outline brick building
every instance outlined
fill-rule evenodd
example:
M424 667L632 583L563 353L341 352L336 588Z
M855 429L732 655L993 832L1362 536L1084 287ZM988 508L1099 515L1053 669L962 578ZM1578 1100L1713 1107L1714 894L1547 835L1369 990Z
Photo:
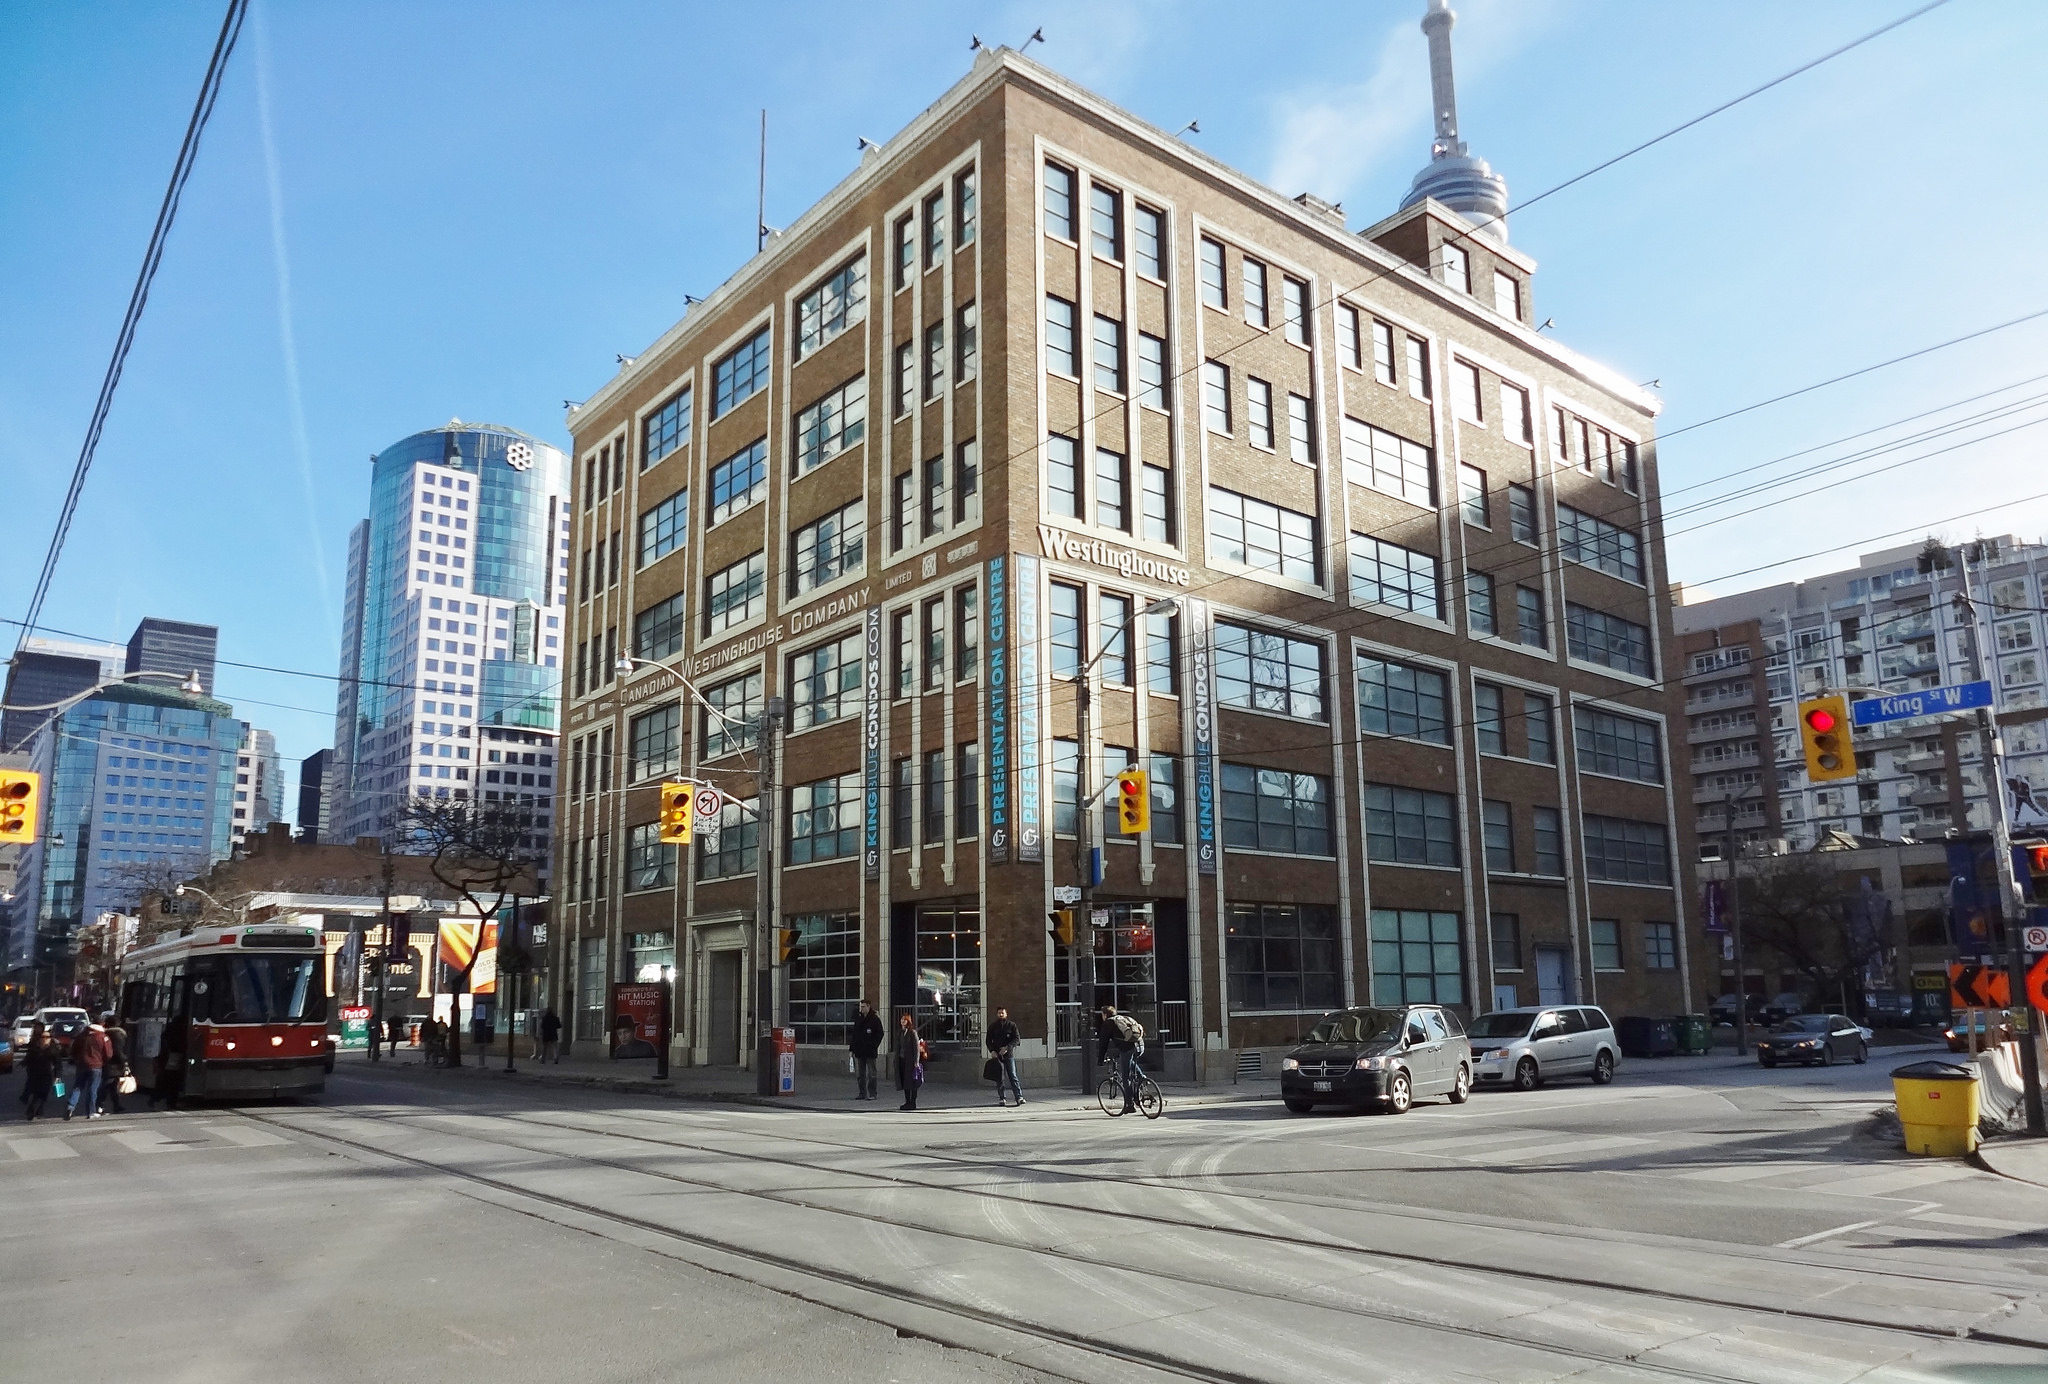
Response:
M1107 840L1096 937L1098 991L1144 1017L1173 1073L1227 1074L1240 1054L1288 1043L1326 1008L1402 998L1443 1000L1467 1013L1554 997L1664 1014L1700 1007L1690 812L1674 807L1668 728L1677 722L1649 396L1535 330L1531 262L1480 198L1458 210L1429 196L1357 234L1327 202L1279 195L1012 52L997 50L575 411L565 790L556 828L556 1000L583 1044L602 1041L610 985L677 965L678 1060L734 1063L751 1049L757 720L780 696L773 917L796 935L777 1005L819 1071L837 1063L854 1000L911 1009L941 1053L974 1053L986 1014L1007 1005L1040 1063L1075 1031L1068 956L1045 925L1055 886L1077 882L1076 805L1129 762L1152 773L1153 831ZM657 784L678 776L716 786L727 801L682 859L656 839ZM1077 746L1075 670L1092 677L1095 744ZM1453 123L1435 153L1469 169Z

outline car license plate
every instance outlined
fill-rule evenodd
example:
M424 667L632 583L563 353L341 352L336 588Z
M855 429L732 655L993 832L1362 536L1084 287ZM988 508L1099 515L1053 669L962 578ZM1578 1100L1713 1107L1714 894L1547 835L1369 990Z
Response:
M1316 1092L1330 1092L1333 1088L1332 1082L1326 1080L1312 1082L1312 1090Z

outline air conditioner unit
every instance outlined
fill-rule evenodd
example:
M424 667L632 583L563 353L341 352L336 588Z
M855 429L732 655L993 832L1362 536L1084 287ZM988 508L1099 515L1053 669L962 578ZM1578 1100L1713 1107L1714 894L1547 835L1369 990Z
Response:
M1718 843L1702 843L1699 847L1699 861L1704 862L1717 862L1723 859L1723 846Z

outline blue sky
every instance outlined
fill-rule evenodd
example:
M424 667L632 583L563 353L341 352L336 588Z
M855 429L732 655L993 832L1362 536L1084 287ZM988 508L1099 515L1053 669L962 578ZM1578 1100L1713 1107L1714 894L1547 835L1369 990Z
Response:
M751 251L757 111L770 109L769 222L784 225L854 166L858 136L886 139L967 70L969 34L1014 45L1043 25L1033 56L1169 130L1198 118L1201 147L1277 187L1343 202L1357 228L1392 210L1425 156L1430 126L1420 0L1274 5L1057 0L994 5L260 3L242 36L43 617L57 629L123 638L143 613L219 624L224 659L332 674L346 532L366 506L370 453L449 416L503 422L566 444L560 401L587 396ZM1957 1L1513 218L1513 241L1539 260L1535 304L1562 340L1637 380L1660 379L1667 430L2041 307L2048 105L2038 98L2048 7L2022 0ZM19 550L0 570L0 615L21 616L221 14L215 5L20 3L0 8L0 478ZM1915 7L1906 0L1623 4L1613 0L1468 0L1456 31L1463 132L1522 199ZM1837 552L1720 583L1720 590L1826 569L1890 531L2044 491L2042 407L1868 466L2007 427L2018 431L1707 528L1702 513L1671 520L1673 577L1693 583L1838 544ZM2048 318L1670 440L1661 455L1670 508L1715 492L1685 486L2048 372ZM332 681L222 667L219 690L296 758L330 742ZM2041 535L2048 503L2039 500L1945 528ZM2048 392L2048 380L1960 411Z

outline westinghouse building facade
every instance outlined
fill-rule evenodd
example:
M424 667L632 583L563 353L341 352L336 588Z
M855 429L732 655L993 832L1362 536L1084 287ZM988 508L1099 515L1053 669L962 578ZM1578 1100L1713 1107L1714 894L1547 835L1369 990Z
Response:
M797 938L777 981L806 1066L837 1070L855 1002L911 1010L939 1052L976 1056L985 1018L1006 1005L1039 1060L1076 1035L1076 978L1046 923L1056 887L1078 883L1077 805L1128 763L1151 771L1152 832L1106 841L1096 917L1097 991L1143 1017L1170 1072L1228 1076L1240 1055L1290 1042L1325 1009L1356 1003L1436 999L1472 1013L1544 999L1669 1015L1704 1003L1690 882L1691 810L1673 808L1671 648L1648 397L1533 330L1530 259L1428 196L1361 234L1325 203L1279 196L1011 52L998 50L572 415L574 478L564 791L557 820L556 1000L582 1044L605 1040L611 984L677 968L678 1059L732 1064L752 1051L758 716L770 697L787 702L776 762L774 919ZM677 776L716 786L727 804L686 852L657 841L657 784ZM1092 678L1094 744L1077 745L1076 669Z

